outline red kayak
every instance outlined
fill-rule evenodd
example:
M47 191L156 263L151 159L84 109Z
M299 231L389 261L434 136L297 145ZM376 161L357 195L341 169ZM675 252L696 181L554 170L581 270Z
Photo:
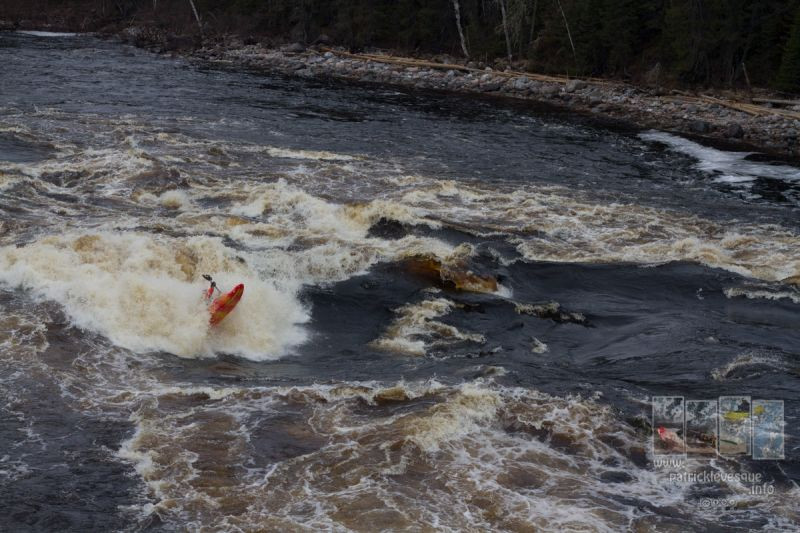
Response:
M213 301L209 307L209 311L211 315L209 322L212 326L221 322L236 306L240 300L243 294L244 288L244 284L238 284L229 292L222 295Z

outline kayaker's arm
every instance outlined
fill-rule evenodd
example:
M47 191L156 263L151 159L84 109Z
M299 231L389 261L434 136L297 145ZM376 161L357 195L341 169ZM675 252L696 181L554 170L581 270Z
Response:
M210 282L210 285L205 294L206 299L210 300L213 296L215 290L223 294L218 288L215 282L210 275L205 274L201 277Z

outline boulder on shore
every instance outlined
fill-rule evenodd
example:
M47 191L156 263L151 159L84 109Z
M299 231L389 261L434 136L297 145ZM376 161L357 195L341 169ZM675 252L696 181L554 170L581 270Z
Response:
M712 130L711 125L709 122L702 120L693 120L689 125L689 130L694 133L703 134L709 133Z
M566 93L571 93L577 90L583 89L588 85L582 80L575 79L568 81L565 87Z
M725 128L724 133L725 137L738 139L743 137L744 131L742 127L737 123L731 123Z
M284 47L283 51L291 53L300 53L305 51L305 47L302 44L295 42Z

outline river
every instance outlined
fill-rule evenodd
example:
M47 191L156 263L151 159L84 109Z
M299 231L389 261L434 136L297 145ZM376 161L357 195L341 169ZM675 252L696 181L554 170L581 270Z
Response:
M528 103L322 80L308 80L160 56L87 35L0 32L0 529L51 531L704 531L789 530L799 528L800 281L800 167L762 155L728 151L658 131L641 131ZM684 471L722 476L721 482L680 483L655 463L652 424L654 395L698 399L738 396L784 401L785 459L758 461L748 456L685 457ZM245 297L226 321L209 329L202 274L211 274L223 290L245 283ZM770 493L760 494L734 474L759 475Z

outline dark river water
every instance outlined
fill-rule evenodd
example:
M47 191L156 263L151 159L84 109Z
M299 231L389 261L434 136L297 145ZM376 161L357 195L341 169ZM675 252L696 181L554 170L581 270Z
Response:
M3 33L0 44L0 531L699 531L798 530L800 420L800 167L761 155L727 151L657 131L636 131L520 102L287 77L161 57L87 36ZM699 436L731 452L680 456L652 427L666 425L689 444L690 430L662 413L660 396L712 401L722 396L749 397L718 423L763 429L764 400L783 400L784 436L766 435L783 446L783 460L759 438L745 444L730 435L713 440L717 424ZM212 274L223 291L244 282L244 299L223 323L209 328L202 274ZM678 465L663 466L665 453Z

